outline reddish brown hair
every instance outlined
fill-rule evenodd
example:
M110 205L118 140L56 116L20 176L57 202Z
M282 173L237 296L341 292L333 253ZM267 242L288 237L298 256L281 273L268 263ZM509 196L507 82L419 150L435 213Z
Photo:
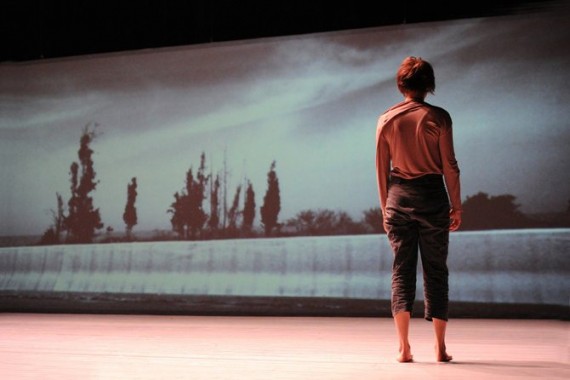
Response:
M398 88L403 95L406 92L432 93L433 94L435 90L435 80L433 68L430 63L419 57L410 56L404 59L399 68L396 79Z

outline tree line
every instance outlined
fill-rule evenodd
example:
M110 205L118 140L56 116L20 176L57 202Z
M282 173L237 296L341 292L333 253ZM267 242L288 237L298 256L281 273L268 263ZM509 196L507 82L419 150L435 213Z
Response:
M184 188L173 195L174 200L167 209L175 238L182 240L196 240L272 236L311 236L380 233L384 233L380 207L373 207L363 212L360 220L355 220L346 212L332 209L303 210L284 222L280 222L281 197L275 159L271 164L267 176L267 188L259 210L262 229L258 231L254 227L256 212L255 191L251 182L247 179L236 186L230 203L228 199L228 188L226 161L222 173L207 172L206 157L202 151L199 166L195 171L192 165L186 173ZM91 146L97 135L94 126L88 124L83 130L79 141L78 160L70 165L70 197L65 208L62 195L56 192L57 207L52 212L52 225L48 227L42 236L39 244L92 243L104 227L99 209L94 206L92 194L96 189L99 182L96 178ZM473 230L519 228L570 227L570 201L565 211L548 215L527 215L521 212L514 196L509 194L493 196L480 192L466 198L462 205L463 211L463 220L460 230ZM123 214L125 233L121 238L107 238L102 241L136 241L133 231L138 222L136 204L138 181L134 176L127 185L127 199ZM155 236L151 240L166 240L166 236ZM113 232L112 227L107 227L107 232Z
M227 173L225 159L223 175L206 172L206 155L202 152L199 166L195 172L192 166L186 173L185 187L173 194L174 199L167 211L170 215L172 229L179 239L188 240L241 237L254 235L253 227L256 214L255 192L252 183L247 179L236 187L231 205L227 200ZM56 193L57 209L52 211L52 225L48 227L41 237L39 244L92 243L105 226L102 222L99 209L93 205L93 194L99 182L96 178L93 159L93 151L90 146L96 137L96 125L87 124L82 131L78 153L78 162L74 161L70 166L70 197L65 208L62 194ZM261 222L265 236L270 236L279 226L278 222L281 205L279 182L276 171L276 160L271 163L267 177L267 188L260 211ZM134 239L133 230L138 223L136 204L138 181L134 176L127 185L127 200L123 214L123 220L125 224L125 235L122 241L130 241ZM243 208L239 208L243 189ZM113 232L112 227L108 226L106 232ZM205 206L205 201L209 201L209 210Z
M228 202L227 195L226 163L223 173L212 173L206 174L206 160L205 153L201 152L199 168L194 172L192 166L186 173L185 189L174 194L174 200L167 212L171 214L172 230L176 232L178 238L186 240L199 240L217 238L249 237L254 235L254 222L256 214L255 192L252 184L247 178L236 187L231 204ZM276 172L276 160L271 163L267 178L267 187L260 213L265 236L270 236L278 225L278 218L281 208L279 181ZM243 208L240 207L243 192ZM209 200L209 208L204 207Z

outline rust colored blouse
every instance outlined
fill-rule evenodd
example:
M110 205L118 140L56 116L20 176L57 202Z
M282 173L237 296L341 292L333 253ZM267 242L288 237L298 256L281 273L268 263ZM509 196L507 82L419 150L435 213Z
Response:
M448 112L442 108L417 100L412 100L398 103L379 116L376 133L376 164L378 188L382 213L384 214L388 192L388 186L389 176L392 175L407 179L412 179L428 174L439 174L443 175L451 206L455 210L461 210L460 182L459 177L460 173L453 146L452 121Z

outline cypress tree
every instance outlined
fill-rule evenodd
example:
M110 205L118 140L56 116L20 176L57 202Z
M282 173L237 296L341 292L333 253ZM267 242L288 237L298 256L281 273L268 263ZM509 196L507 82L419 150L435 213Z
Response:
M250 233L252 229L255 216L255 194L251 182L247 181L247 188L245 194L243 214L242 228L245 233L248 234Z
M281 207L280 196L279 181L275 169L276 163L274 159L267 175L267 183L268 185L263 204L260 210L261 217L261 221L263 225L266 236L269 236L274 228L278 227L278 217Z
M135 205L137 194L137 184L136 177L133 177L130 184L127 185L127 201L123 215L123 220L126 226L126 236L129 240L131 237L133 227L137 224L137 211Z
M95 190L98 183L94 169L94 163L92 158L93 152L90 145L96 136L95 131L90 129L88 124L84 129L80 141L80 148L78 152L79 163L73 162L70 167L71 185L71 197L68 203L68 215L65 222L65 226L69 234L68 241L74 243L91 243L95 235L95 230L102 229L104 225L101 221L99 210L94 207L91 193Z

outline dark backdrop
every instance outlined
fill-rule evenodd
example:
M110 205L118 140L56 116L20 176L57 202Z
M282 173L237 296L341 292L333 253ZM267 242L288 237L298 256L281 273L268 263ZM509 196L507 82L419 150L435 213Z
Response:
M191 1L163 1L143 0L134 2L126 1L48 0L6 0L0 7L2 47L0 61L20 61L98 53L236 40L363 28L410 23L517 14L533 11L544 7L563 6L568 1L495 1L491 2L469 1L404 1L382 2L353 0L337 3L330 1L230 1L213 0Z

